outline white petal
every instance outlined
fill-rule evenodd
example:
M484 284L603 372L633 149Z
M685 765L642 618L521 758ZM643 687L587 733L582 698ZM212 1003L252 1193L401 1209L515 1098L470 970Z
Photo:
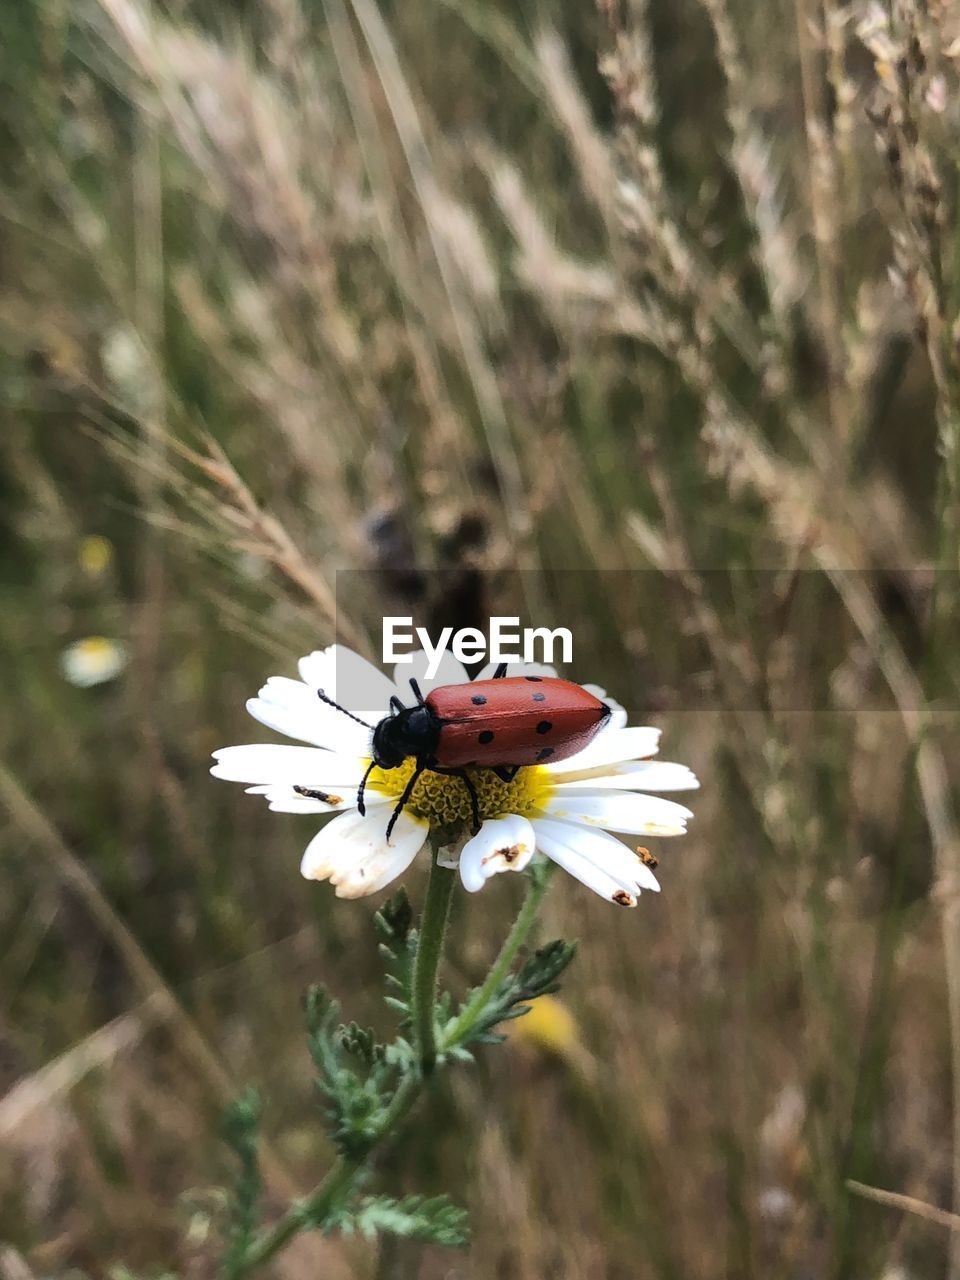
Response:
M429 823L405 811L400 814L388 845L385 830L393 811L380 806L361 816L355 809L338 815L315 836L306 849L301 864L301 873L305 878L331 881L336 887L337 897L356 898L377 892L406 870L423 846L429 832Z
M632 907L637 905L638 886L631 883L624 884L621 879L613 875L600 858L595 857L579 848L578 843L584 832L564 823L536 819L533 823L537 839L538 848L561 867L599 895L620 905Z
M246 783L303 785L328 790L340 786L359 785L365 766L364 760L357 756L340 754L316 748L288 746L276 744L253 744L222 748L212 754L218 763L210 769L214 776L228 780Z
M517 662L507 664L506 677L534 676L556 678L558 673L555 667L547 664ZM499 663L489 662L475 676L476 680L487 680L492 678Z
M409 683L411 678L416 679L425 697L433 689L447 685L465 683L468 679L467 673L463 665L446 649L441 656L437 672L432 678L428 679L426 675L429 659L424 649L412 652L409 660L398 664L394 668L394 680L404 703L411 706L415 700Z
M326 748L363 755L369 751L371 731L319 699L316 689L298 681L282 677L271 677L261 689L258 698L247 700L247 711L262 723L288 736Z
M619 729L627 726L628 714L625 708L607 693L601 686L594 684L585 684L583 688L601 701L605 702L612 712L599 732L608 732L612 729Z
M605 832L591 830L563 822L540 818L533 821L538 848L559 865L601 895L621 905L634 905L638 890L645 889L659 892L659 885L651 870L642 861L639 856L614 837ZM625 892L631 900L627 901L622 897Z
M551 817L588 826L641 835L656 836L680 835L685 833L687 820L693 817L692 812L684 806L657 796L610 791L590 792L585 788L580 792L570 789L551 795L542 808Z
M566 791L574 788L592 791L598 789L613 789L664 792L696 790L700 784L695 774L685 765L658 761L638 761L613 765L591 772L590 777L571 780L557 778L552 784L558 791Z
M586 858L623 887L632 892L639 888L659 892L660 886L653 873L634 849L606 831L591 829L551 818L534 819L539 847L547 851L541 840L541 835L545 834L564 845L579 856Z
M641 760L657 753L660 735L660 729L637 726L601 731L585 749L572 757L543 767L555 775L575 775L585 773L603 766L634 760ZM556 781L573 779L565 776Z
M276 812L311 814L323 814L356 807L357 799L357 786L342 787L335 791L323 791L329 798L325 801L313 796L302 796L292 787L280 783L263 786L247 788L247 794L261 794L267 799L270 810ZM396 802L394 798L368 787L365 794L366 806Z
M279 787L271 789L267 796L269 809L274 812L298 814L320 814L336 812L356 806L356 796L352 789L347 794L327 793L334 797L333 802L325 803L316 799L300 796L289 788Z
M507 815L484 821L479 832L466 843L460 855L459 867L462 884L470 893L478 891L490 876L507 871L521 872L528 864L535 850L535 834L531 823L524 817L517 815Z
M333 645L324 650L318 650L301 659L298 666L302 680L314 690L323 689L326 694L369 723L374 724L387 713L390 698L398 693L391 680L368 660L342 645Z
M314 687L326 687L335 688L336 646L332 645L322 650L316 650L301 658L298 663L298 669L301 679L306 685Z

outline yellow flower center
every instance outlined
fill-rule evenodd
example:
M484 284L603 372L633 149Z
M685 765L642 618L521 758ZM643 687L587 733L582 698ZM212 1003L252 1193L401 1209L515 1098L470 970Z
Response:
M506 813L525 814L539 807L550 792L550 774L539 765L520 768L512 781L504 782L488 767L471 767L466 770L475 788L481 821ZM411 794L407 807L414 816L428 820L432 826L451 827L472 822L472 808L470 795L462 778L425 769L420 776ZM412 756L395 769L383 770L378 767L371 772L367 785L393 798L399 798L417 766Z
M106 637L98 636L92 636L77 642L76 651L83 659L99 665L113 658L117 648L114 643Z

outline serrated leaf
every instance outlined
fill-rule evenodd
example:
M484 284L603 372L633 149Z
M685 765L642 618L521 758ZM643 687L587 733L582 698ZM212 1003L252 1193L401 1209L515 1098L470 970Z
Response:
M339 1012L339 1004L318 984L312 984L305 991L303 1001L307 1030L312 1034L318 1034L326 1027L335 1022Z
M108 1274L109 1280L148 1280L148 1278L132 1270L123 1263L110 1268ZM168 1271L156 1271L150 1273L149 1280L177 1280L176 1274Z
M362 1028L355 1021L338 1028L337 1036L344 1051L356 1057L369 1066L383 1059L386 1047L377 1041L374 1031L370 1028Z
M391 950L395 949L393 944L405 942L411 929L413 918L413 910L405 889L400 887L383 905L376 913L374 919L376 926L384 938L389 940Z
M413 1051L404 1039L391 1046L378 1042L373 1031L354 1022L343 1024L338 1021L339 1007L320 987L311 987L306 994L305 1005L309 1049L317 1072L315 1084L321 1100L321 1114L338 1151L348 1157L363 1156L376 1136L381 1119L393 1096L403 1075L411 1069L414 1059Z
M557 990L559 977L571 962L576 952L576 944L556 940L541 948L527 958L516 973L505 978L483 1009L471 1017L469 1028L460 1039L460 1048L466 1045L502 1043L504 1037L494 1030L499 1024L524 1015L529 1011L529 1003L537 997ZM467 1004L476 994L472 992L467 999ZM458 1046L450 1045L450 1052ZM443 1030L448 1032L450 1024Z
M516 1019L525 1015L530 1012L530 1005L526 1004L517 1005L504 1011L500 1020L503 1022Z
M231 1148L239 1153L245 1152L249 1148L249 1144L256 1141L256 1133L262 1114L262 1101L256 1088L249 1088L240 1096L226 1105L222 1121L222 1131L225 1140Z
M413 912L405 891L400 888L375 915L375 925L382 939L378 948L386 969L386 985L391 993L384 996L385 1003L401 1015L401 1026L405 1025L411 1015L413 974L418 934L412 926Z
M437 1197L410 1196L398 1200L384 1196L367 1197L351 1210L341 1213L336 1223L340 1230L349 1233L355 1232L370 1240L382 1232L450 1247L466 1245L469 1241L469 1226L466 1212L442 1195Z
M553 989L557 979L573 960L576 952L576 943L569 943L558 939L541 948L528 958L516 976L515 983L517 990L516 1000L532 999Z
M229 1277L241 1263L256 1231L259 1219L258 1206L261 1184L257 1145L259 1125L262 1113L262 1103L258 1092L251 1088L228 1105L225 1111L222 1124L224 1138L238 1158L239 1168L228 1201L229 1230L223 1264L224 1274Z

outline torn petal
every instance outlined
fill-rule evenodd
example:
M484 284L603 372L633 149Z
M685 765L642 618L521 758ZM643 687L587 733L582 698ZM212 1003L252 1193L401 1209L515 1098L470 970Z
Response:
M528 864L535 850L536 839L533 827L527 819L517 814L486 820L477 835L468 841L461 852L459 866L462 883L469 892L477 892L492 875L507 871L522 871Z

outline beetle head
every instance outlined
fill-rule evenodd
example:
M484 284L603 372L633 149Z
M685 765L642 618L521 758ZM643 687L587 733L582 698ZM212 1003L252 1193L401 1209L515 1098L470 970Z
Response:
M411 708L402 708L383 718L375 727L373 738L373 756L376 763L382 769L397 768L408 756L419 757L433 754L437 744L439 727L431 711L424 704Z

